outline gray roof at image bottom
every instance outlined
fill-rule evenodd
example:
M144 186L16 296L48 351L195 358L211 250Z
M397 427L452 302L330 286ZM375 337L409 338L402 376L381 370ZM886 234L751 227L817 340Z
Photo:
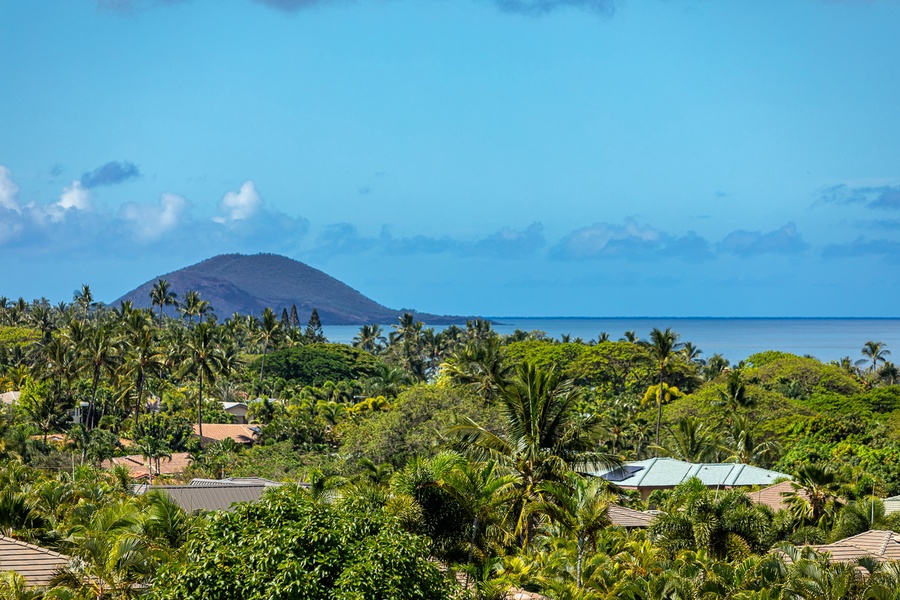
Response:
M4 536L0 536L0 571L15 571L24 577L30 587L47 585L60 569L64 567L69 561L69 557L47 549Z
M764 485L770 485L780 478L791 478L785 474L740 463L689 463L669 458L653 458L641 461L630 462L616 469L601 470L590 474L604 478L622 487L673 487L693 477L697 477L707 486L722 486L726 487Z

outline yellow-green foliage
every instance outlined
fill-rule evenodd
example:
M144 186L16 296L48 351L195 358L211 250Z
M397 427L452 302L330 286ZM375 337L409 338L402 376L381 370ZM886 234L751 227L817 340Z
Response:
M747 382L760 385L768 389L772 389L789 382L796 382L805 394L832 392L844 395L850 395L862 392L866 385L834 364L824 364L815 359L798 356L786 353L767 352L753 355L746 361L754 367L744 369L744 377Z
M505 351L505 358L511 364L516 364L525 361L543 369L547 369L554 366L562 371L566 371L572 363L576 360L589 348L583 344L569 343L555 343L551 340L529 340L509 344Z
M668 404L673 400L685 396L677 387L668 385L665 383L662 384L662 404ZM642 399L642 406L651 405L655 405L657 401L659 393L659 384L655 384L648 388Z
M804 417L815 415L814 411L805 405L802 401L790 399L775 391L767 389L758 385L748 384L746 388L746 394L755 401L755 405L746 411L751 420L760 422L760 432L774 435L781 439L792 425ZM720 393L725 391L724 376L705 385L694 393L675 400L664 408L664 422L671 423L685 416L694 416L709 420L714 420L725 415L726 407L722 405L722 399Z
M0 326L0 346L26 346L40 340L41 336L40 331L32 328L17 326Z

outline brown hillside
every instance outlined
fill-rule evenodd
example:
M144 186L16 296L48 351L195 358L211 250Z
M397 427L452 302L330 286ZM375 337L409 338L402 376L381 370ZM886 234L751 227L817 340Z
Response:
M217 256L188 267L156 277L119 298L114 302L130 301L137 307L150 307L150 290L159 279L166 279L180 297L189 290L197 290L203 299L209 301L216 314L223 319L235 313L259 315L266 307L272 307L280 316L282 309L296 305L301 319L305 322L313 308L317 310L324 325L348 325L380 323L392 323L404 312L413 312L418 319L430 324L443 324L465 321L464 317L445 316L391 309L379 304L334 278L301 262L283 256L271 254L243 255L237 253Z

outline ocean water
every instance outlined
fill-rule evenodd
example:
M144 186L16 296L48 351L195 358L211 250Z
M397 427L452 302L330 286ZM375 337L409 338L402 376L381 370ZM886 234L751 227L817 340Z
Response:
M501 334L508 334L518 329L527 331L539 330L556 339L566 333L574 340L577 336L586 341L597 338L603 332L608 332L610 339L619 340L626 331L635 331L640 339L646 339L653 328L671 328L679 334L681 342L689 341L702 350L701 359L716 353L721 354L733 363L744 359L754 353L767 350L779 350L801 355L811 355L825 362L848 356L854 361L861 358L860 350L866 341L882 342L897 355L888 358L900 363L900 319L886 318L695 318L537 318L489 317L494 323L494 329ZM326 326L323 331L331 342L350 343L359 330L358 326ZM390 325L383 325L385 332L392 331ZM436 326L435 330L442 330L444 326Z

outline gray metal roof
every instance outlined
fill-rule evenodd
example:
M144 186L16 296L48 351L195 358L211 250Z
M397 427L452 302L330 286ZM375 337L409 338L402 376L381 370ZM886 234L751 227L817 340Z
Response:
M202 511L231 510L235 503L256 502L269 485L245 485L223 484L225 485L197 486L190 485L172 486L142 486L138 493L146 493L150 491L158 491L166 494L187 512Z
M24 577L30 587L48 585L53 577L70 561L69 557L47 549L4 536L0 536L0 571L15 571Z
M739 486L770 485L780 478L791 478L785 474L740 463L690 463L670 458L653 458L641 461L629 462L620 468L590 473L613 482L622 487L645 488L658 488L673 487L693 477L697 477L707 486L735 487Z
M195 478L190 481L189 486L199 486L204 487L228 485L260 485L269 487L282 485L281 483L260 477L233 477L222 479L213 479Z

